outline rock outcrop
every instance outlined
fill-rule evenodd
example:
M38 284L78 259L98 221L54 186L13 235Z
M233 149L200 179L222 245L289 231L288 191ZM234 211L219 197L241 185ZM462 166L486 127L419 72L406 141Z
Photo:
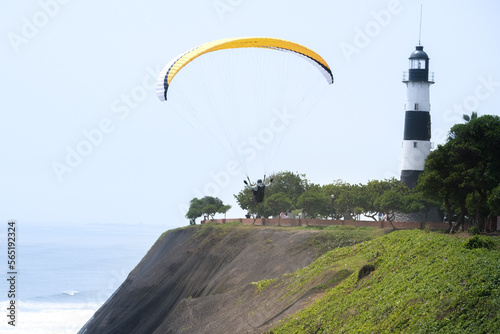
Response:
M321 254L313 245L312 239L321 231L255 227L242 227L228 228L199 226L168 231L158 240L121 286L95 314L80 331L81 334L130 333L140 334L163 333L261 333L285 317L299 310L303 300L315 297L308 293L287 300L278 292L273 295L258 295L252 282L277 278L287 273L291 273L310 264Z

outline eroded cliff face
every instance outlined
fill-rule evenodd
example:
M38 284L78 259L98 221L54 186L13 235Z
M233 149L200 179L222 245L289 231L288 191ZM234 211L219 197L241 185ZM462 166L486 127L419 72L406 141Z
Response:
M277 278L311 264L320 254L314 248L311 241L319 231L256 227L220 227L196 226L167 232L159 239L110 299L100 308L79 333L91 334L120 333L258 333L266 330L283 318L300 309L303 300L316 297L310 293L285 300L278 290L274 295L257 294L251 282Z

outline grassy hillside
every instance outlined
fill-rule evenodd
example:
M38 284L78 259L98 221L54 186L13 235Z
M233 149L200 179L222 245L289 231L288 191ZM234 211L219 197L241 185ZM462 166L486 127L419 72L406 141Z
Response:
M268 293L275 289L287 290L284 298L303 293L314 285L314 290L323 292L320 298L310 302L300 311L272 328L268 333L455 333L500 333L500 245L498 238L484 237L470 240L468 235L461 237L417 230L394 232L369 241L329 251L309 266L275 280L267 280L253 283L257 294ZM363 267L365 276L361 278L359 271ZM315 287L313 282L323 282ZM469 248L482 245L482 248Z

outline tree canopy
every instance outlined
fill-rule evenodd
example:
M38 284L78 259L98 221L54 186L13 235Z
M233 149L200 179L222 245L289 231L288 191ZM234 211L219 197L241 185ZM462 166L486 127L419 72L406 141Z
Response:
M302 208L307 216L308 218L325 217L329 216L332 212L332 202L330 197L317 185L314 185L300 195L297 201L297 207Z
M266 195L263 203L257 205L252 201L251 191L245 188L235 196L240 207L253 215L258 215L262 217L276 216L283 211L298 211L303 212L306 218L330 218L339 219L343 217L350 219L358 219L361 214L368 216L375 220L379 212L400 210L406 210L406 202L404 198L410 191L402 182L395 179L380 181L375 180L369 182L365 185L361 184L351 184L338 180L323 186L309 182L304 174L298 174L286 171L273 174L274 181L272 186L266 187Z
M252 215L258 215L262 217L266 217L278 214L282 211L290 211L297 208L297 200L307 187L308 183L303 173L302 175L287 171L282 171L271 175L273 181L271 185L265 188L265 197L263 203L256 205L253 201L251 191L246 187L235 196L236 201L240 207L248 212ZM288 207L283 207L282 205L278 205L280 208L277 212L275 206L277 205L276 201L277 197L272 196L279 193L281 198L282 199L287 198ZM273 198L272 203L268 200Z
M212 221L216 213L220 213L224 214L232 207L229 205L224 205L222 201L218 197L206 196L201 199L193 198L190 203L190 206L186 215L189 220L191 225L194 225L196 222L196 218L203 216L206 220L209 216Z
M500 184L500 116L486 115L478 117L475 112L470 116L464 115L465 124L455 124L450 130L446 143L430 153L426 160L424 172L420 175L417 188L432 198L441 202L450 218L454 211L460 212L458 225L462 225L467 217L477 224L480 230L484 229L486 221L498 210L495 203L496 189Z

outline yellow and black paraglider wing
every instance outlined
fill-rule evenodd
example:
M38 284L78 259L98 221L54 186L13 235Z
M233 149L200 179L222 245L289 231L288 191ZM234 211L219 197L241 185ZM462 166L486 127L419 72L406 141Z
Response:
M160 100L166 101L168 88L173 79L179 72L182 68L195 59L200 56L207 53L220 50L240 48L266 48L293 53L304 58L313 64L323 75L329 84L333 84L333 76L330 68L324 59L314 51L296 43L281 39L256 37L258 38L233 38L223 39L206 43L174 58L162 71L158 79L157 86L157 94Z

